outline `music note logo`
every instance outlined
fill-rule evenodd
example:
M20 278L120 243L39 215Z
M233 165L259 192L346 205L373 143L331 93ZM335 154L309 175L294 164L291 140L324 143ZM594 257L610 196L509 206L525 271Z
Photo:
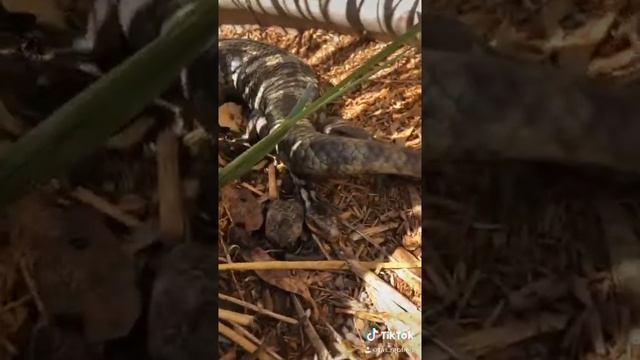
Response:
M376 338L378 330L374 327L375 328L371 328L371 330L365 336L366 340L369 341L374 341Z

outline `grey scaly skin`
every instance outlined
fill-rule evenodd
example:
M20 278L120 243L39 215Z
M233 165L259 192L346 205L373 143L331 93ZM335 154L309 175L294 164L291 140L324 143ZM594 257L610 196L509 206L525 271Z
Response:
M255 128L258 137L263 138L288 116L310 84L313 100L319 96L318 82L311 68L298 58L276 47L254 41L252 40L220 40L218 47L219 55L219 85L223 92L242 97L252 110L264 116L254 116L255 123L250 126ZM319 114L309 118L300 120L278 145L276 150L279 156L295 175L305 177L329 177L368 174L393 174L415 178L421 178L421 154L402 147L374 140L352 127L345 132L345 136L324 133L318 130L323 119ZM342 123L335 128L335 133L339 134ZM332 124L323 124L322 128L328 128Z

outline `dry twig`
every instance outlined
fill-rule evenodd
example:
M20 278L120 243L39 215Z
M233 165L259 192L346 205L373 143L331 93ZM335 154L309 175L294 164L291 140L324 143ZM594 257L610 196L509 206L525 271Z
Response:
M317 332L310 321L303 308L300 302L295 294L291 294L291 298L294 304L295 309L298 316L303 326L303 329L316 351L317 356L319 360L328 360L332 358L328 350L320 338Z
M242 348L249 353L254 355L260 360L273 360L274 358L270 355L264 352L259 350L258 346L257 346L249 340L232 329L223 324L224 323L218 322L218 330L220 334L226 337L233 342L237 344Z
M243 326L248 326L252 324L254 320L254 317L249 315L239 313L232 311L219 308L218 311L218 315L219 319L225 320L231 322L239 324Z
M185 224L185 219L182 189L179 167L178 152L179 150L177 137L171 128L166 128L158 134L157 145L158 192L159 198L159 227L161 236L166 239L172 241L179 241L184 238Z
M273 312L268 310L235 298L224 294L219 293L218 295L221 300L229 301L230 302L239 305L257 312L264 315L269 316L273 318L296 326L299 322L295 319L279 314Z
M134 228L144 225L141 221L123 211L116 206L89 190L81 187L78 187L72 194L73 197L80 201L93 207L99 211L130 228Z
M346 270L349 268L348 261L336 260L329 260L327 261L272 261L218 264L219 271L226 271L235 270L239 271L258 270ZM365 269L398 269L421 268L421 262L389 262L367 261L357 263Z

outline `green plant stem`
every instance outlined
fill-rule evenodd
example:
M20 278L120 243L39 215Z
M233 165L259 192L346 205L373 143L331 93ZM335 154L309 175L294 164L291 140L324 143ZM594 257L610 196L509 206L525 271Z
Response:
M109 136L139 112L173 82L183 67L198 56L204 47L212 44L216 36L217 2L209 0L198 0L184 15L177 18L169 32L155 40L72 99L9 148L0 158L0 208L14 200L32 184L62 173L74 164L102 146Z

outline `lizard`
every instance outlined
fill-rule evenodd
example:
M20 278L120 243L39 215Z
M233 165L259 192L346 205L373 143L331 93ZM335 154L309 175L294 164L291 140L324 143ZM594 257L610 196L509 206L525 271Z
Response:
M419 151L412 151L402 147L373 139L363 130L359 130L357 126L333 119L329 120L321 113L299 120L277 146L276 153L296 176L307 177L322 177L370 174L393 174L416 178L421 178L421 155ZM274 130L289 114L309 85L313 99L319 96L320 91L318 82L312 69L300 59L276 47L255 41L239 39L222 39L218 45L218 77L219 85L223 93L241 96L253 111L247 130L253 133L252 137L262 138Z
M368 174L394 174L417 178L421 177L421 161L419 152L375 140L362 128L338 118L319 113L297 122L276 147L276 154L287 166L298 184L305 184L303 178L316 178ZM317 97L320 91L317 79L312 69L300 59L276 47L251 40L225 39L218 43L219 86L224 96L241 97L251 110L245 137L249 139L264 138L282 122L306 91L311 90L311 98ZM303 221L313 233L325 239L335 239L338 235L338 222L327 203L317 199L313 191L309 192L301 186L298 191L304 206L304 216L300 215L302 209L288 202L275 203L268 209L266 225L267 237L285 247L293 245L300 234Z

